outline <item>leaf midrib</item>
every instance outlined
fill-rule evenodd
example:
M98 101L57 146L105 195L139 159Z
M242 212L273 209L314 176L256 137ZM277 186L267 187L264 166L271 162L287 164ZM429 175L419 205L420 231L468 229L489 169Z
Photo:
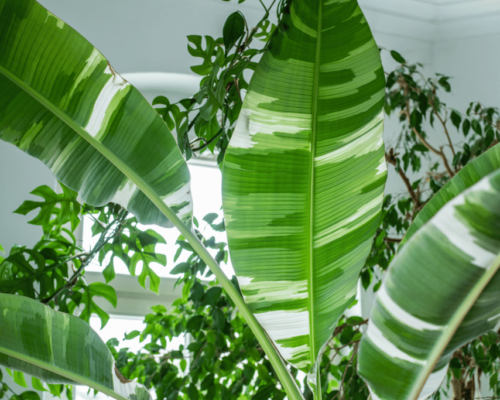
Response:
M105 394L118 400L129 400L116 392L108 387L102 385L93 380L87 379L86 377L72 373L67 369L59 368L51 364L49 364L23 354L12 351L4 347L0 347L0 352L16 359L21 360L27 363L38 367L58 375L62 376L80 384L83 384L93 388Z
M314 195L316 142L317 132L318 109L319 91L319 75L321 52L322 9L322 0L319 0L317 38L315 66L314 67L313 89L312 112L311 143L310 174L310 211L309 219L310 225L309 229L310 241L309 280L309 291L308 295L309 299L310 342L312 369L316 361L315 336L314 299L313 295L314 291L314 227Z
M110 150L92 136L63 111L58 107L8 70L0 64L0 72L28 94L54 114L98 151L139 188L155 205L165 216L175 224L174 221L183 224L176 214L168 207L150 186L133 170Z
M483 292L485 288L491 280L500 269L500 253L471 291L470 291L465 300L456 311L443 331L443 333L431 352L431 356L427 363L418 377L410 395L410 400L417 400L429 376L433 371L443 352L453 337L465 317Z

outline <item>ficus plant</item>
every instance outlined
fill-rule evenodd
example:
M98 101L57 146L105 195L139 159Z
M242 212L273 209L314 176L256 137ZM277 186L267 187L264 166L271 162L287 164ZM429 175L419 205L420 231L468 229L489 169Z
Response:
M162 382L176 385L169 394L163 386L156 394L170 399L185 393L193 399L206 389L206 396L232 398L247 381L258 383L255 398L322 398L325 391L332 393L330 372L336 378L333 359L352 344L336 396L375 399L418 399L431 395L439 388L450 362L461 371L453 377L461 384L463 375L471 372L465 353L470 342L494 328L500 316L496 300L500 246L500 195L497 110L473 103L465 116L452 109L448 117L465 135L474 132L458 152L450 139L447 109L436 94L437 88L450 89L449 77L443 76L421 82L415 78L420 65L411 65L397 52L391 54L402 65L385 77L379 50L356 0L283 0L276 4L278 24L269 23L270 7L256 28L249 30L241 13L232 14L224 26L222 39L190 37L189 53L204 60L192 70L204 76L198 93L176 105L161 97L153 103L164 105L156 111L109 64L102 54L70 27L33 0L0 0L0 138L44 162L67 188L66 195L79 194L87 210L97 210L103 237L95 251L102 258L109 252L123 259L133 274L139 260L144 265L138 281L144 285L148 275L152 289L158 288L148 262L163 262L153 248L162 239L152 232L136 231L137 223L176 227L193 258L178 269L188 281L185 297L175 305L188 314L202 308L185 323L185 329L196 335L192 374L179 383L175 370L162 376ZM109 286L89 289L78 282L87 260L70 249L61 260L39 259L38 269L49 268L56 274L58 263L74 262L76 276L59 275L61 285L44 292L0 293L2 335L0 350L2 364L54 384L83 384L117 399L148 399L147 387L159 382L147 377L146 366L134 375L123 352L108 349L83 320L71 315L77 305L106 319L92 304L93 294L114 301ZM229 250L238 280L230 281L206 247L216 247L193 227L190 176L184 156L217 149L223 176L223 207ZM215 349L215 343L225 352L248 349L259 373L257 378L236 359L228 362L244 370L228 379L236 384L214 386L207 371L196 371L197 363ZM359 274L368 287L376 264L387 270L369 320L345 317L345 311L354 302ZM385 148L382 140L384 112L398 112L404 124L400 142L405 154ZM411 197L396 201L383 195L388 163L394 165ZM437 119L442 126L454 159L450 162L444 149L432 146L425 132L427 120L433 130ZM438 157L428 181L410 181L405 171L421 169L419 154ZM207 291L194 277L208 266L225 294L213 283ZM36 263L35 253L21 250L25 264ZM231 337L231 328L248 326L247 335ZM295 379L299 371L308 381L303 393ZM160 307L150 321L170 319ZM125 378L117 367L140 379L144 386ZM266 43L260 50L249 47L255 37ZM124 234L128 243L110 242L109 231L115 240ZM394 255L399 238L387 234L402 234L409 229ZM243 73L248 69L254 72L248 84ZM229 320L226 315L237 307L239 314ZM424 195L427 182L435 196ZM113 267L107 267L106 279L112 279ZM224 334L232 338L224 343L217 342ZM164 345L161 334L152 338ZM22 273L7 279L25 279Z

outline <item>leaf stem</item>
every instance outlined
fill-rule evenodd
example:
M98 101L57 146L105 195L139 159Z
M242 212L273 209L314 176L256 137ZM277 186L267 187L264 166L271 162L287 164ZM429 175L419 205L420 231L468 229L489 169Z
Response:
M447 158L442 149L438 150L436 149L426 141L420 133L411 123L410 100L408 99L406 103L406 110L403 110L403 113L405 113L410 127L417 137L426 148L435 154L441 157L446 170L451 179L454 175L454 174L449 165Z
M419 198L413 189L411 183L404 172L402 168L399 168L399 169L398 173L405 184L406 187L416 207L420 207L420 200ZM398 154L394 154L394 150L392 147L389 152L385 154L385 158L387 162L395 167L397 166L396 155Z
M110 223L101 234L98 241L96 245L89 253L85 260L81 265L67 281L65 284L58 289L51 295L45 299L41 300L42 304L47 304L51 301L55 299L64 291L70 287L74 286L75 282L80 276L84 270L90 263L93 259L95 255L99 252L110 239L115 236L118 231L122 221L124 220L128 213L126 210L122 210L122 211L118 218ZM114 230L110 237L106 237L106 235L111 229L115 224L118 224L118 228Z
M317 400L321 400L322 398L321 378L321 375L320 362L318 362L318 366L316 370L316 385L314 389L314 399Z
M456 154L455 151L453 144L451 140L449 132L447 128L446 123L442 118L436 108L433 102L431 101L429 101L430 104L434 111L434 113L437 117L443 126L445 134L448 140L449 145L453 155L455 157Z
M159 197L154 195L149 187L146 186L141 188L150 199L169 220L174 224L184 237L191 245L194 250L207 265L214 274L221 285L239 310L259 342L269 359L287 395L289 400L303 400L302 395L294 379L287 368L285 363L272 342L232 283L223 272L221 268L193 231L186 226L180 219Z
M461 323L491 280L500 269L500 254L476 283L455 312L443 331L441 336L433 348L430 354L425 365L422 369L412 388L411 395L407 398L410 400L417 400L429 376L434 369L444 351Z

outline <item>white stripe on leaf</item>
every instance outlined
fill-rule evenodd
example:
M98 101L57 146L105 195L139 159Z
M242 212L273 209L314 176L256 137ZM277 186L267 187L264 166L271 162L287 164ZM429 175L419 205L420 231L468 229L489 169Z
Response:
M454 246L472 258L471 263L481 268L486 268L490 267L497 256L497 254L491 252L482 247L479 243L479 239L471 234L471 229L458 219L456 212L456 208L461 205L465 204L465 197L462 195L453 199L434 216L430 223L436 227ZM483 179L474 186L474 190L491 191L492 189L489 180Z
M253 282L253 278L245 277L238 277L238 281L244 296L245 300L248 304L262 302L278 302L282 299L292 300L299 299L308 299L308 280L298 281L277 281ZM257 292L250 295L244 292Z
M376 198L365 204L360 208L354 214L338 223L317 233L314 238L314 248L320 247L337 239L342 237L361 226L380 212L380 206L382 203L384 195L380 194ZM355 221L357 222L353 225L348 227L345 227Z
M111 70L108 65L105 73L110 74L110 78L101 91L95 103L90 119L85 128L88 133L93 137L97 137L100 132L106 127L113 113L118 107L128 91L132 86L127 82L118 74Z
M421 331L426 330L441 330L445 327L432 324L422 320L412 315L406 311L401 308L398 304L394 302L387 292L386 285L383 285L377 293L378 300L393 317L401 323L408 326L413 329Z
M410 362L411 363L421 365L425 365L425 361L417 359L407 354L394 345L393 343L384 336L382 331L371 321L364 336L369 339L375 347L377 347L389 357L391 358L395 358Z
M309 311L288 311L278 310L255 314L256 318L260 322L262 326L275 341L292 338L300 336L309 335L310 331L309 322Z
M371 152L376 151L383 147L383 137L382 137L384 128L383 123L383 114L381 114L371 122L357 132L354 133L342 141L348 144L327 154L315 158L315 166L318 167L327 164L340 162L352 158L358 158Z

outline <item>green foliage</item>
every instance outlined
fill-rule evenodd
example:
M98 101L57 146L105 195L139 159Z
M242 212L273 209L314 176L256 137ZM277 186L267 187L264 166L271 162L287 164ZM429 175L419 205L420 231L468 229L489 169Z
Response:
M44 185L37 188L30 193L34 195L42 197L45 201L33 201L27 200L17 209L13 212L24 215L39 208L38 215L27 223L35 225L41 225L44 229L44 233L49 233L45 230L51 228L59 228L67 223L71 223L71 231L74 231L80 222L79 216L80 212L80 205L77 200L77 192L73 191L62 184L60 184L63 193L57 194L49 187Z
M202 76L199 92L192 97L183 99L173 105L165 96L157 97L152 104L165 106L157 109L171 130L176 129L179 147L188 160L195 154L200 154L208 150L217 154L217 162L221 164L242 105L242 92L248 88L247 73L255 70L256 64L253 59L266 51L266 46L250 47L254 38L262 42L268 42L276 26L268 20L270 9L266 8L264 17L254 28L249 29L244 15L240 12L235 12L227 18L222 31L222 37L216 38L209 36L188 36L188 52L194 57L200 60L200 64L191 67L192 71Z
M175 265L170 273L179 276L177 284L182 286L182 296L168 309L157 305L145 319L146 329L127 333L124 343L138 337L144 346L139 354L120 347L117 338L107 342L123 375L155 390L158 399L198 399L283 400L285 394L270 363L249 327L225 292L211 276L211 272L183 236L177 242L176 261L184 251L189 255L187 261ZM75 313L88 322L92 315L99 316L103 327L110 318L93 300L100 296L116 307L116 295L111 283L115 276L115 260L123 261L132 275L136 275L138 266L143 266L137 281L144 287L149 276L149 289L158 293L159 279L150 264L167 265L165 256L157 252L157 244L166 243L154 230L140 228L137 219L115 204L97 208L78 204L75 193L63 186L60 195L43 185L32 192L44 201L27 201L14 212L25 215L33 211L39 212L29 223L42 226L43 236L34 247L14 246L5 258L0 257L0 292L19 294L44 302L60 311ZM386 158L405 185L407 193L386 196L381 221L370 254L360 276L364 288L378 289L380 282L376 269L385 270L394 256L398 243L422 208L457 171L500 140L500 116L498 110L475 102L464 112L447 108L439 94L451 91L450 77L438 73L432 78L425 78L422 63L410 64L399 52L391 51L391 57L401 65L387 75L385 112L399 117L401 129L395 146L387 150ZM198 93L173 105L165 96L156 98L153 104L170 129L176 131L180 148L188 159L207 150L217 155L217 162L221 164L242 105L242 92L248 88L248 76L256 67L254 59L263 53L276 28L286 31L286 27L280 20L277 26L269 21L269 10L265 9L264 18L251 30L241 12L231 14L225 22L221 38L188 36L188 52L199 61L190 69L203 77ZM337 398L363 400L369 397L366 385L356 373L358 345L366 319L342 316L323 354L320 367L324 398L329 400ZM496 397L500 394L499 369L499 333L491 332L466 345L454 354L448 378L448 391L454 381L465 387L475 374L485 374ZM74 234L83 214L92 219L92 233L97 240L90 250L85 251L77 244ZM105 284L86 284L83 278L85 268L95 259L104 267ZM196 231L205 246L213 251L218 262L228 262L227 246L213 237L206 238ZM38 390L49 390L53 395L71 394L70 388L60 385L44 385L34 377L32 386ZM224 223L215 212L203 218L215 232L224 232ZM0 391L0 399L10 390L12 398L37 399L35 392L14 393L4 384ZM307 400L313 398L302 375L291 369ZM189 337L189 344L172 349L172 339ZM437 148L428 142L431 133L434 142L438 130L444 135ZM451 143L450 132L453 128L462 138L459 145ZM254 37L263 43L251 48ZM23 375L15 374L15 380L22 383Z
M128 379L136 379L148 387L154 388L158 398L179 399L234 399L239 398L252 399L283 399L286 395L277 383L277 377L254 335L225 292L215 281L205 280L211 274L206 265L186 244L183 237L179 237L178 244L180 250L189 254L188 260L175 266L170 273L179 275L176 285L183 285L182 296L176 300L169 311L163 306L152 307L154 312L145 317L146 328L141 332L133 332L125 337L125 342L138 336L144 344L143 351L137 354L129 351L127 348L117 349L119 342L115 339L107 343L114 355L119 369ZM205 246L217 252L217 258L228 261L226 243L216 242L214 237L204 238L197 232ZM187 346L182 345L174 350L166 349L173 338L185 338L189 333L189 342ZM222 223L216 223L217 214L209 214L204 218L220 231Z

